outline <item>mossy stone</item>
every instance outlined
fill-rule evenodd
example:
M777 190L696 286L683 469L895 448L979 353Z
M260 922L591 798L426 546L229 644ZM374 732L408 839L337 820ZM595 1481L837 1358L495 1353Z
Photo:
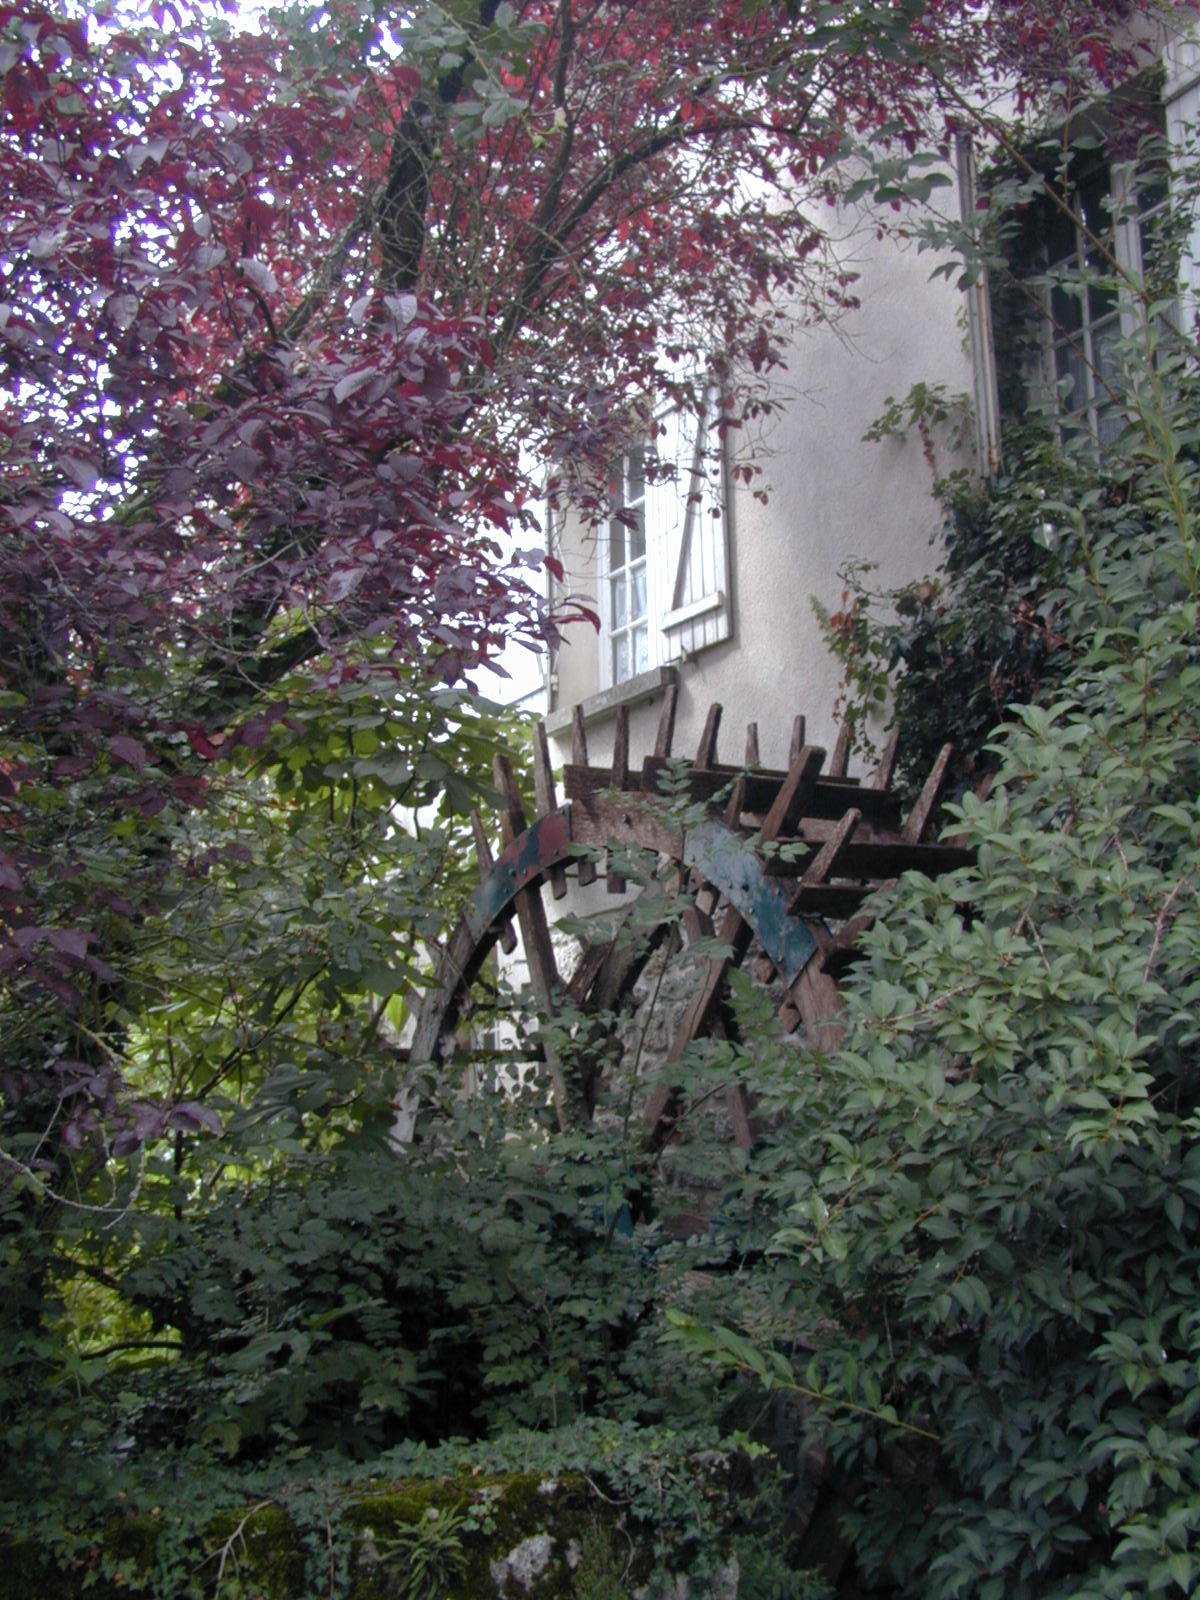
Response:
M595 1548L597 1527L617 1520L616 1508L600 1503L582 1474L513 1473L377 1486L347 1497L338 1519L352 1543L347 1600L573 1600L585 1552ZM219 1595L220 1600L300 1600L310 1592L302 1537L282 1506L272 1504L215 1516L175 1599ZM165 1519L132 1516L111 1522L89 1556L64 1570L45 1560L31 1544L16 1541L4 1547L0 1564L0 1600L145 1600L152 1595L158 1543Z

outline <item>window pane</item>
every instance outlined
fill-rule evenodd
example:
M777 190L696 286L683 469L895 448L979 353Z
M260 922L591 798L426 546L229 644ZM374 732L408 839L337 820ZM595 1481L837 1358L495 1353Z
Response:
M629 656L629 640L627 634L623 634L613 640L612 644L613 666L613 683L618 683L630 677Z
M1056 285L1051 291L1051 315L1057 333L1075 333L1081 328L1083 320L1083 292L1080 285Z
M1106 164L1098 164L1077 183L1075 205L1080 212L1088 230L1100 240L1107 241L1113 229L1112 184L1110 171Z
M645 555L645 535L644 522L640 510L637 526L628 530L629 558L631 562L642 560Z
M647 609L647 570L644 562L631 570L631 584L632 590L630 615L632 620L645 617Z
M609 570L615 572L625 565L625 531L623 525L614 519L609 524Z
M626 487L625 496L625 506L638 506L644 500L645 492L644 451L638 450L629 454L625 459Z
M1120 370L1119 347L1121 332L1118 317L1114 316L1106 322L1094 328L1092 336L1093 360L1096 371L1096 387L1102 394L1106 386L1116 388L1120 381Z
M627 607L627 580L623 575L611 581L610 585L612 624L614 630L625 627L629 619Z
M1119 302L1117 292L1114 287L1090 285L1088 291L1089 320L1095 323L1106 317L1117 315Z
M1060 390L1062 406L1068 410L1074 409L1086 403L1090 390L1087 373L1087 364L1082 350L1076 344L1061 344L1055 348L1055 375L1058 380L1068 379L1067 384Z
M1124 418L1115 407L1111 406L1099 413L1097 432L1100 445L1104 448L1114 443L1120 434L1124 425Z
M1075 256L1077 246L1077 237L1073 219L1060 210L1055 203L1047 201L1049 208L1043 238L1047 264L1052 266L1068 261Z
M644 624L632 630L632 636L634 659L633 669L635 674L649 670L649 640L648 629Z

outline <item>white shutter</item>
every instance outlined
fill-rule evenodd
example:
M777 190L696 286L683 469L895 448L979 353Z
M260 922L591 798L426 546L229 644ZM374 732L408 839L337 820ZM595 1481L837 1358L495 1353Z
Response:
M676 413L668 421L668 433L661 442L672 450L677 472L675 483L663 486L673 492L669 518L664 515L664 581L660 591L663 660L672 660L728 638L732 632L724 490L723 451L718 447L716 423L720 391L708 388L699 417Z

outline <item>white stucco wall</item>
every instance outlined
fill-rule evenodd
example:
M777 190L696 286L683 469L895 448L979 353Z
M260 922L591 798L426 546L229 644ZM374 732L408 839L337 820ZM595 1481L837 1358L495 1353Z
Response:
M761 460L769 499L765 506L739 485L729 506L733 637L680 663L676 752L693 751L711 701L724 705L720 759L741 761L746 722L758 721L762 762L769 766L785 765L792 720L800 712L808 719L808 741L832 746L840 670L824 644L809 596L836 610L841 592L837 569L850 557L877 561L879 585L890 588L921 576L936 564L941 512L932 495L932 475L917 437L864 444L862 435L884 410L888 396L903 397L916 382L942 383L950 394L967 394L973 388L961 294L944 280L929 281L933 259L861 225L854 230L843 251L858 271L861 307L836 326L798 332L780 389L788 402L763 431ZM598 690L598 638L587 624L576 624L554 661L553 712L584 702ZM592 538L569 526L563 537L570 586L578 593L596 593ZM652 749L658 706L631 707L631 760ZM612 714L588 725L589 756L594 763L610 757ZM948 447L937 463L942 471L972 458L953 458ZM569 760L569 734L558 734L557 749Z

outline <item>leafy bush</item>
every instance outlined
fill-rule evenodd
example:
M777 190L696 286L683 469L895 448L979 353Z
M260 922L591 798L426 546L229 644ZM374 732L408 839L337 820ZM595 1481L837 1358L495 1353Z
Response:
M857 1491L851 1526L861 1566L920 1600L1096 1600L1191 1591L1200 1583L1200 1364L1195 1284L1200 1270L1200 1024L1200 576L1198 432L1189 382L1175 387L1169 360L1144 373L1116 464L1068 497L1037 499L1038 538L1073 557L1056 571L1055 615L1075 648L1047 706L1023 705L995 737L996 785L987 801L966 793L950 824L978 849L978 864L934 883L912 874L882 901L849 992L846 1048L772 1100L788 1124L771 1153L774 1197L788 1214L774 1241L790 1302L808 1315L813 1353L801 1381L824 1399L817 1426ZM774 1381L800 1381L754 1357Z

